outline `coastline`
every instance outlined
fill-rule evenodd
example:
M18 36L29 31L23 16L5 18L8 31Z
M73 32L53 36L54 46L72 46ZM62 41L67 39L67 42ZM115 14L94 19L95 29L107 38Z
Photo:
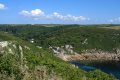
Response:
M83 53L85 54L81 53L83 54L71 54L57 55L57 57L58 57L65 61L73 61L86 60L102 60L105 61L103 60L108 61L112 61L110 60L119 62L120 60L120 54L110 53Z

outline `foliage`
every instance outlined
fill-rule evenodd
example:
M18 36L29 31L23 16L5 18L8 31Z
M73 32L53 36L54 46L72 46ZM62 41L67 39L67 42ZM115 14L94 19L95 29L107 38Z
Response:
M15 80L21 80L23 79L28 80L32 80L37 79L36 77L37 75L42 76L41 70L46 71L48 72L44 74L47 76L54 75L51 77L55 77L57 75L56 79L59 80L59 76L60 77L64 80L83 80L81 79L86 78L88 80L108 80L112 80L116 79L112 76L107 74L100 71L96 72L97 71L87 72L74 67L66 62L63 61L58 58L54 57L54 55L48 51L46 51L42 49L37 48L36 46L28 42L22 40L18 38L16 38L11 35L5 33L1 33L0 35L0 39L3 41L8 41L12 42L11 44L3 49L4 50L4 54L1 54L0 59L0 72L3 76L3 74L10 76L13 75L15 78ZM8 49L12 49L14 51L13 54L10 54L8 50ZM21 50L19 49L20 45L22 47L23 57L21 57ZM40 68L44 66L45 66L45 68L39 69L37 69L37 72L36 71L36 67L38 66ZM16 45L16 48L13 48L12 44ZM31 49L26 49L25 46L29 47ZM46 79L45 76L41 79ZM26 75L29 76L31 77L26 77ZM6 73L6 74L4 73L5 71ZM38 72L39 70L39 73L37 73ZM10 38L11 36L11 40ZM97 74L99 75L96 75Z
M64 46L65 44L69 44L73 46L75 51L79 53L85 50L91 50L91 49L107 51L111 52L115 52L115 54L118 47L119 49L120 45L120 31L119 29L117 30L106 28L102 28L105 27L110 27L119 26L117 25L84 25L54 25L57 27L45 27L45 25L33 25L27 24L29 25L0 25L0 31L8 32L14 34L14 35L23 39L29 41L32 39L34 39L37 46L41 46L45 48L48 48L49 45L56 46ZM51 24L50 26L52 26Z

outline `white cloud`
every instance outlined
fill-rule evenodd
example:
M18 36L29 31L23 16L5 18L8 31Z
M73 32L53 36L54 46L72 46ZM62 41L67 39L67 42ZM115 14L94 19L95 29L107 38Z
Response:
M19 13L24 16L35 17L39 17L44 15L44 12L43 11L39 9L35 9L35 10L28 11L24 10Z
M52 17L57 19L64 20L79 21L89 20L90 19L83 16L74 16L69 14L64 16L65 15L62 15L56 12L55 11L52 15Z
M21 11L20 14L24 16L31 17L36 20L38 20L42 18L43 20L43 18L46 19L50 19L55 20L53 19L57 20L56 19L58 20L69 21L82 21L89 20L89 18L82 16L74 16L69 14L67 15L62 15L57 12L53 12L52 14L48 14L46 15L43 11L39 9L36 9L34 10L29 11L25 10Z
M4 4L0 3L0 10L7 8L6 7Z
M108 21L113 22L115 21L111 19L111 20Z
M119 21L120 23L120 17L114 19L115 21Z
M120 22L120 17L112 19L111 18L110 22Z

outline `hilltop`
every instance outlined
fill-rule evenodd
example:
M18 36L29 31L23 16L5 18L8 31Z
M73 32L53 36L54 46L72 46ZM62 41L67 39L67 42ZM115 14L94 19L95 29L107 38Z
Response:
M119 48L120 44L120 30L118 29L109 29L112 28L119 28L118 25L58 25L54 25L54 27L45 27L45 25L12 25L0 25L0 31L11 33L18 37L19 37L25 40L29 41L33 39L34 39L34 43L38 46L45 47L43 48L47 48L50 46L48 45L55 46L59 46L72 45L74 50L75 51L79 53L83 52L87 50L87 51L92 50L99 50L112 52L116 53Z
M33 43L37 46L45 49L54 48L53 52L56 51L57 53L61 53L61 52L65 54L65 55L61 54L56 55L61 58L62 57L63 59L66 54L70 55L69 54L74 56L74 54L85 54L85 55L82 55L81 60L82 59L86 59L86 56L88 60L91 60L92 58L96 60L97 59L104 59L109 60L107 59L114 60L119 60L120 54L119 56L120 50L119 51L120 45L120 32L119 25L112 25L108 24L98 25L56 25L49 25L51 24L45 25L46 24L42 25L35 24L33 25L28 24L26 25L0 25L0 31L6 32L8 33L12 33L14 36L19 37L24 40L29 41ZM72 49L70 49L66 50L66 46L72 46ZM47 26L51 26L52 27L47 27ZM59 50L55 50L58 49L59 47ZM94 56L91 58L89 57ZM77 57L74 58L77 59ZM87 53L91 53L89 54ZM94 53L96 54L93 54ZM70 58L71 60L71 57Z
M113 78L112 76L102 72L98 70L89 72L86 72L79 69L72 65L68 64L68 63L63 61L58 58L55 57L51 52L43 50L28 42L27 42L15 37L12 35L5 33L0 33L0 69L0 79L5 80L41 80L49 80L47 79L52 80L80 80L84 78L85 78L88 80L92 80L99 79L97 80L105 79L114 80L114 76Z

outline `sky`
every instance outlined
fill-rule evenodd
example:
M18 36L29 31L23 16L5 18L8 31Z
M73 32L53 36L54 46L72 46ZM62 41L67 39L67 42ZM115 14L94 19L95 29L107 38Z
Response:
M111 24L109 23L115 24L119 24L120 22L120 0L0 0L0 24Z

